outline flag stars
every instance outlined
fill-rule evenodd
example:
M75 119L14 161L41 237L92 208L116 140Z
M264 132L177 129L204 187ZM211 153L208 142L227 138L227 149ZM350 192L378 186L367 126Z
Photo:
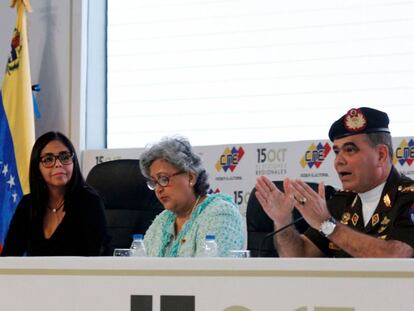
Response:
M3 167L2 173L5 177L7 175L8 171L8 164L5 164Z
M10 190L14 185L15 187L15 183L14 179L15 179L11 174L10 177L8 181L5 183L9 184Z
M16 192L13 192L12 196L13 200L13 203L16 203L18 195Z

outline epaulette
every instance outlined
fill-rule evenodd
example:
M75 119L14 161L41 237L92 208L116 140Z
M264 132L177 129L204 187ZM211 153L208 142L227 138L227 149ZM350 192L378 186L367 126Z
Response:
M414 184L410 184L412 185L399 185L398 187L398 191L402 193L407 193L414 192Z

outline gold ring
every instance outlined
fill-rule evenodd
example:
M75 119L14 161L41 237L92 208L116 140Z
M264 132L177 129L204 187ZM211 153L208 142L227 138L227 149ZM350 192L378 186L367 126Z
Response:
M299 202L301 205L305 205L306 201L307 203L307 199L308 198L304 197L300 199Z

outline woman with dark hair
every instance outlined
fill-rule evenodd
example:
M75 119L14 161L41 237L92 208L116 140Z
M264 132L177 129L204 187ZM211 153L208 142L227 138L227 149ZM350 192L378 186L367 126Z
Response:
M29 176L30 186L30 194L25 195L20 202L12 219L1 256L96 256L100 254L106 240L106 223L103 202L96 192L87 185L82 175L74 147L68 138L59 132L47 132L38 138L33 147L31 155Z
M241 214L230 196L222 194L207 195L209 187L208 176L199 156L194 153L187 139L180 137L170 138L166 137L160 142L147 148L140 158L140 166L142 174L148 179L147 184L150 189L155 191L157 197L165 209L154 221L145 234L144 242L149 256L166 257L177 257L198 256L202 255L202 248L206 235L214 235L217 242L219 256L227 256L230 250L239 250L244 247L245 235L243 228Z

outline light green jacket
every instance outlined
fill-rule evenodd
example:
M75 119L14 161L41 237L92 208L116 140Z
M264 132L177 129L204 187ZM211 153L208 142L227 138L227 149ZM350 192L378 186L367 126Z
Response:
M227 256L230 250L238 250L243 249L245 242L245 234L241 215L239 209L230 196L222 194L213 194L208 196L193 212L191 217L183 227L175 240L174 237L174 231L175 215L173 212L166 210L159 214L146 232L144 240L148 256L157 257L187 257L200 256L206 235L215 235L216 240L218 247L218 255L222 257Z

